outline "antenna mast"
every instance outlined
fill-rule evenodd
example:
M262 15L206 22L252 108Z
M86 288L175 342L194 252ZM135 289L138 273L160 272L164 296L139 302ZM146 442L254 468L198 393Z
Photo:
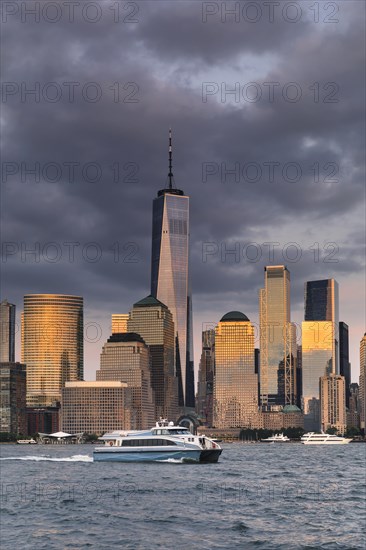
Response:
M168 175L169 183L169 188L171 191L172 187L173 176L172 169L172 131L170 127L169 132L169 171Z

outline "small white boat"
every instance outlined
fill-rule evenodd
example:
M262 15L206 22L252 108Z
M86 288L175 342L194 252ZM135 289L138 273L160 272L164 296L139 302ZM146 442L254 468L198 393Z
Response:
M262 439L261 442L276 443L283 443L290 442L290 439L282 433L280 434L275 434L275 435L265 439Z
M32 437L31 439L19 440L17 440L17 444L37 444L37 443Z
M152 430L144 431L116 431L104 434L100 439L105 444L94 448L93 461L143 462L150 461L170 461L195 462L217 462L222 451L220 445L203 435L195 436L186 428L182 426L175 426L173 422L161 419Z
M322 444L330 445L341 444L341 445L351 443L352 439L340 436L328 434L323 432L319 433L312 432L308 432L301 437L301 442L304 444L309 444L313 445Z

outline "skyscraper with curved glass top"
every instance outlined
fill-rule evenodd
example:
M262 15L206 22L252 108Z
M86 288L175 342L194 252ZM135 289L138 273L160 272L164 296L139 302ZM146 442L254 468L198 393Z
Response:
M173 178L171 162L171 131L169 141L169 172L168 177L169 183L167 187L158 191L158 195L153 202L152 247L151 280L151 295L167 306L172 313L175 329L175 354L176 374L178 378L179 404L186 407L194 407L194 378L192 324L192 315L189 270L189 198L182 190L173 188Z

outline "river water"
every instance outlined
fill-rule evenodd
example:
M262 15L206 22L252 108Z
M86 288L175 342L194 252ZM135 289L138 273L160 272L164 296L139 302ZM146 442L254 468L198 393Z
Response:
M150 463L146 464L92 463L92 445L38 446L1 445L1 549L35 549L39 550L96 548L103 550L120 548L127 549L241 549L288 550L295 549L360 550L365 548L365 468L366 444L351 444L343 446L306 446L299 444L234 444L223 444L224 451L217 464Z

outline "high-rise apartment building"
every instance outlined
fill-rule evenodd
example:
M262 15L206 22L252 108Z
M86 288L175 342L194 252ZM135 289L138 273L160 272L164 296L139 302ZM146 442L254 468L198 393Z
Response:
M333 374L332 373L320 378L319 385L320 402L321 422L321 429L325 431L330 428L336 428L337 432L344 434L347 424L345 400L345 380L344 376Z
M122 333L128 332L127 327L127 323L129 318L129 314L112 314L111 317L111 334Z
M26 367L24 364L11 362L0 362L0 432L6 432L27 435L26 404Z
M83 376L83 298L78 296L54 294L34 294L24 296L24 310L22 320L22 351L23 361L27 367L27 405L33 407L47 407L61 400L61 391L66 381L73 381L82 380Z
M296 372L296 332L290 320L290 274L285 266L265 266L265 286L259 292L260 326L260 382L261 402L264 408L269 408L274 405L281 405L294 404L296 399L296 384L295 380Z
M196 411L199 417L204 421L205 425L211 427L213 422L213 393L215 364L215 329L210 329L202 332L202 350L199 368L198 379L198 386L196 400Z
M360 342L360 368L359 385L360 407L360 428L366 432L366 332Z
M102 351L100 359L100 368L96 373L96 381L120 381L126 383L132 390L132 401L131 424L136 429L149 429L155 422L154 399L151 381L150 353L147 345L139 334L127 332L128 333L116 334L112 335L104 345Z
M258 423L258 376L255 372L254 328L246 315L237 311L232 311L223 316L216 328L215 335L215 368L213 425L217 428L251 427Z
M349 328L347 324L343 322L339 322L339 373L345 377L346 393L346 407L349 408L350 393L351 375L351 366L349 360Z
M132 390L125 383L118 381L81 381L77 382L66 382L65 386L62 391L61 422L61 430L67 433L74 434L83 432L91 434L101 435L106 432L116 430L123 430L136 429L131 424L131 417L132 409L131 394Z
M187 407L194 407L194 377L192 323L192 310L189 269L189 197L181 190L173 187L171 136L170 132L168 186L160 190L153 203L151 278L151 294L168 307L172 314L175 328L175 355L176 369L179 385L179 405Z
M166 306L151 295L134 304L127 323L128 332L138 333L149 347L151 362L151 384L154 391L155 409L155 419L162 417L175 421L179 418L178 397L178 380L175 375L174 356L175 333L172 314Z
M319 378L332 374L339 374L339 360L338 331L339 327L338 314L338 283L333 279L313 281L305 283L305 320L302 324L302 407L304 414L304 424L306 430L319 430L321 422L319 383Z
M0 362L15 362L15 317L16 305L9 303L6 299L0 303Z

